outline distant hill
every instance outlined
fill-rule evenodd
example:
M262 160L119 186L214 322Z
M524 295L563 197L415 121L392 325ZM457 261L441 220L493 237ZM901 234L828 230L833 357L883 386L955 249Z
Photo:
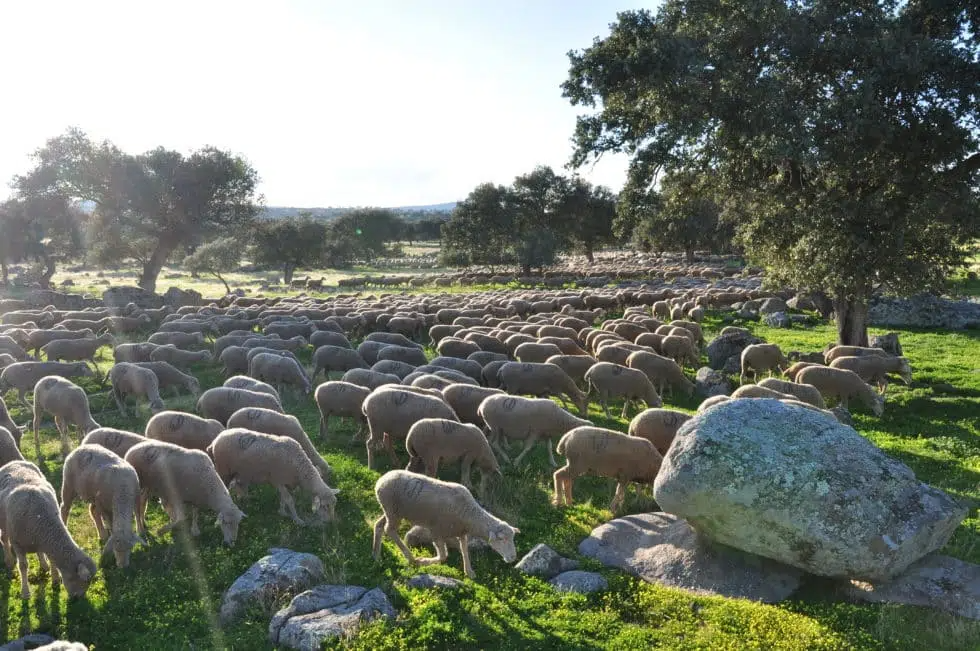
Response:
M302 212L310 212L315 219L332 220L358 207L318 207L308 208L300 207L266 206L260 214L260 218L274 219L294 216ZM406 220L414 221L431 217L446 217L456 207L456 201L437 204L393 207L388 208Z

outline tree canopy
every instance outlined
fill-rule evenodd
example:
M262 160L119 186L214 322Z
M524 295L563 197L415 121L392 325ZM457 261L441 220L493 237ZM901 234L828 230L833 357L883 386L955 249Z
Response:
M330 226L326 255L328 265L334 267L345 267L356 261L371 261L388 253L388 243L397 240L402 232L402 223L391 210L376 208L364 208L351 211L337 218Z
M58 194L39 194L13 198L0 205L0 263L3 284L8 284L7 266L10 261L35 260L39 267L35 275L37 281L44 288L50 288L50 281L56 270L57 261L78 256L82 251L82 224L84 215L80 209Z
M328 233L328 225L322 221L315 220L307 213L300 216L260 220L255 223L252 234L253 243L252 260L258 264L281 267L283 271L283 281L288 285L292 280L294 272L297 268L319 264L323 259Z
M211 273L224 285L226 294L231 294L231 290L223 275L232 272L240 265L243 249L241 242L235 237L225 237L210 241L196 248L195 252L184 259L183 264L186 269L195 273Z
M980 27L976 5L964 2L939 3L923 0L859 3L765 0L732 3L668 1L657 11L620 12L608 35L581 52L570 52L571 69L562 91L572 104L592 110L576 120L574 165L609 152L626 152L632 158L624 194L643 196L659 176L680 171L710 176L722 200L722 215L736 224L738 238L750 259L766 267L770 278L805 289L825 291L833 298L841 343L866 344L867 300L876 288L904 292L940 287L951 267L962 262L963 244L978 233L978 172L980 168Z

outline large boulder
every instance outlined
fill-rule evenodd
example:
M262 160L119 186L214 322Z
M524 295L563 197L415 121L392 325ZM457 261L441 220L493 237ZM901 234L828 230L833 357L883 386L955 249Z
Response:
M25 301L31 306L37 308L42 308L50 305L59 310L81 310L84 306L84 297L80 294L65 293L51 290L36 289L29 292Z
M714 540L824 576L875 581L890 580L925 555L943 546L968 510L944 492L919 482L907 466L889 457L854 430L823 413L767 399L725 402L688 421L678 432L664 460L653 490L658 504L666 511L685 518L699 531Z
M268 555L259 560L234 582L224 595L219 615L221 624L225 626L234 623L252 603L267 608L277 601L306 589L324 579L324 570L322 562L315 555L279 548L271 548Z
M789 309L786 302L781 298L777 297L765 298L760 304L758 311L763 316L780 312L785 312Z
M976 328L980 326L980 303L975 300L951 300L928 294L922 294L906 298L875 296L869 304L868 318L871 325L879 326L956 329Z
M700 594L717 595L773 603L786 599L799 587L802 571L774 561L715 543L698 534L687 521L670 514L658 512L628 516L610 521L596 528L579 546L579 552L608 566L616 567L652 583L681 588Z
M362 622L370 621L378 617L395 617L397 613L386 595L378 587L371 590L360 586L332 585L320 585L296 596L287 607L276 613L269 624L269 641L277 647L296 649L303 651L319 651L327 639L342 636L348 637L356 633Z
M201 293L194 290L183 290L176 287L170 287L163 296L163 303L168 306L176 308L187 306L199 306L205 304Z
M893 355L898 356L902 356L903 352L898 333L894 332L890 332L882 335L875 335L870 338L870 347L880 348Z
M103 294L103 302L106 307L113 308L123 308L132 303L141 308L148 309L156 309L162 307L164 303L163 297L139 287L123 286L108 288Z
M775 328L790 328L793 322L790 316L785 312L781 311L769 313L763 316L763 321L767 326ZM804 316L802 315L793 315L796 316Z
M727 361L732 357L739 358L743 349L752 344L763 343L763 340L750 334L739 332L731 332L724 335L720 335L708 343L705 349L708 359L710 369L723 370Z

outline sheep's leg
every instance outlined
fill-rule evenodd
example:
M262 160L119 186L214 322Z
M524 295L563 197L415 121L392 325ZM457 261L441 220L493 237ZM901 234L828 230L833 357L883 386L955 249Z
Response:
M101 513L94 504L89 504L89 513L92 520L96 527L100 542L106 542L107 534ZM63 519L67 525L67 518L63 518Z
M448 558L448 552L446 542L443 540L436 540L432 543L437 556L417 559L418 565L428 565L444 563Z
M277 488L280 500L279 509L279 515L291 518L294 523L302 526L306 523L298 516L295 505L295 500L285 485L279 485Z
M199 509L195 506L191 506L191 520L192 518L191 528L190 532L193 537L198 537L201 533L199 526Z
M71 443L70 439L69 426L67 422L56 417L55 420L56 426L60 434L61 442L61 452L63 457L66 457L71 451Z
M849 411L848 406L848 397L844 395L843 395L839 397L839 406L845 410L845 411Z
M386 516L382 515L375 523L374 530L372 552L373 558L377 561L380 557L383 533L386 526Z
M394 448L391 436L386 434L384 438L384 445L389 457L390 462L393 468L397 468L400 466L400 462Z
M112 394L116 404L119 411L122 416L127 417L128 413L123 402L120 397L118 392L113 387Z
M623 408L620 417L622 420L627 418L628 409L630 402L630 398L626 398L624 401Z
M557 470L553 476L555 493L552 502L556 506L561 506L571 504L571 494L569 488L569 483L570 465L566 464L565 466Z
M550 441L547 441L546 448L548 452L550 466L553 468L557 468L558 466L557 462L554 456L554 451Z
M15 550L18 568L21 580L21 595L22 599L30 599L30 589L28 579L28 560L25 552L19 549Z
M465 533L458 538L460 550L463 562L464 573L471 579L475 579L476 575L473 569L470 561L468 539L468 535Z
M525 441L523 449L519 455L514 459L513 464L516 468L519 466L524 456L532 449L536 439L532 437L528 437Z
M425 461L425 466L424 471L426 475L432 477L436 477L438 468L439 460L439 456L434 458L430 458ZM464 481L463 483L468 486L467 482Z
M168 524L163 526L159 531L159 535L164 535L182 523L186 518L186 514L184 513L183 504L175 502L175 503L169 505L167 510L171 520Z
M142 536L147 536L146 522L145 519L148 502L148 493L142 490L136 498L136 506L135 510L137 529L138 533Z
M16 562L16 557L12 548L12 542L6 532L0 533L0 542L3 546L5 563L8 569L12 570Z
M491 445L494 450L500 457L504 462L509 464L512 463L511 459L503 449L500 444L496 437L492 440L490 440Z
M626 488L629 482L625 481L619 481L617 485L615 493L609 507L610 511L615 512L622 504L625 498L625 494Z
M58 585L62 582L61 576L56 564L49 558L42 554L39 554L39 558L45 556L46 561L48 562L48 566L45 570L50 572L52 585Z
M321 413L319 424L319 436L321 440L325 440L327 435L327 417ZM353 438L351 442L353 443Z
M26 393L24 390L18 389L18 401L26 408L30 410L33 407L29 404L26 399Z
M385 528L385 532L402 552L409 564L418 566L418 562L414 555L401 538L398 532L398 523L393 519L387 519Z
M471 474L471 469L473 461L472 457L464 457L461 463L461 483L471 489L472 489Z
M604 395L601 395L599 399L600 404L602 407L605 417L608 418L610 417L609 414L607 401Z
M49 560L44 553L39 552L37 553L38 561L39 565L42 572L46 574L50 572L52 565Z

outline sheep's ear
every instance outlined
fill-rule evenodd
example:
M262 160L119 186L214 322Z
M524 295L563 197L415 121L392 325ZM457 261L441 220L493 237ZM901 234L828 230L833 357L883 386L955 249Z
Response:
M519 528L515 527L511 527L515 535L516 534L521 533Z
M335 496L341 493L341 490L337 488L332 488L330 489L333 495Z
M77 569L77 573L80 579L84 581L87 581L91 579L92 575L91 571L85 563L79 563Z

